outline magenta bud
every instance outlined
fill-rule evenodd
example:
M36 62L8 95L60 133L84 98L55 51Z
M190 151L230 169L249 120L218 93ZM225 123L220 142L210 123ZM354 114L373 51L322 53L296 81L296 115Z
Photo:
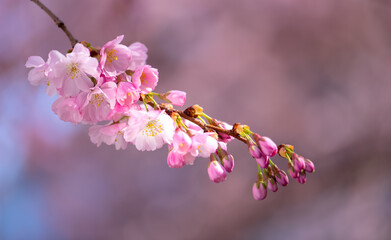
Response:
M230 173L233 171L234 165L234 159L232 155L230 154L225 156L224 156L223 160L221 161L223 161L223 165L226 171Z
M167 163L170 168L180 168L184 166L185 165L184 156L181 154L177 153L173 151L170 151L168 154L167 159Z
M293 154L292 157L293 157L293 161L294 165L293 167L296 172L300 172L305 169L305 162L303 157L296 154Z
M271 157L275 156L278 150L278 148L276 144L270 138L266 137L262 137L257 134L254 134L254 138L258 144L263 154L267 155L267 156Z
M262 200L266 198L267 194L267 188L261 183L254 183L252 190L254 200Z
M261 168L267 168L269 165L269 157L263 154L262 153L260 158L256 158L257 163L259 164Z
M214 160L209 163L208 172L209 177L211 181L218 183L223 181L225 180L227 175L225 169L218 161ZM210 155L215 155L213 154L212 154Z
M289 181L289 179L287 175L283 170L278 170L280 171L277 173L280 173L276 175L276 179L277 183L281 185L281 186L285 186L288 185Z
M293 167L291 166L289 166L288 169L289 173L292 178L298 178L299 176L299 172L295 171Z
M273 192L275 192L279 189L278 188L276 181L272 178L269 178L268 181L268 183L267 188Z
M256 159L261 157L263 155L260 149L254 144L249 143L248 145L248 149L249 153L253 156L252 157L256 158Z
M307 159L305 159L305 171L309 172L310 173L314 172L315 171L315 167L313 162L311 160Z
M300 184L304 184L306 182L307 178L306 179L306 174L307 173L303 172L301 173L300 173L298 178L297 179Z

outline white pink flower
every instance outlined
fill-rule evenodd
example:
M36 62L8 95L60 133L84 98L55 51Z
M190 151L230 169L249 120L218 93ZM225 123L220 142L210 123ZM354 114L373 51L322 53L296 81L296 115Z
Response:
M134 104L135 103L139 100L140 95L133 83L127 82L121 82L118 84L117 91L116 100L121 106Z
M192 138L191 154L195 157L200 156L205 158L210 157L210 154L215 152L218 146L217 140L214 138L212 133L206 132L208 133L203 133L197 134L194 136Z
M173 140L173 136L175 131L175 123L170 116L167 115L164 111L150 110L149 111L143 110L140 111L133 110L129 111L130 115L128 125L130 126L126 128L124 136L126 141L134 143L137 149L143 151L153 151L157 149L162 147L164 143L171 144Z
M67 97L59 97L52 105L52 109L55 114L62 120L66 122L70 122L75 124L81 122L82 120L82 116L80 111L80 107L76 100L76 98L71 97L65 98Z
M148 65L144 65L137 68L132 77L132 81L136 87L140 89L142 93L148 93L154 90L157 84L158 80L158 70Z
M128 68L129 70L134 71L135 71L135 69L145 64L148 57L147 54L148 49L147 48L145 45L139 42L135 42L129 46L129 48L131 51L132 59Z
M131 63L132 57L132 53L130 49L126 46L119 43L123 40L124 35L120 35L115 39L106 43L101 49L100 52L101 57L100 62L103 73L107 76L115 76L120 74L126 71Z
M25 65L28 68L34 68L32 69L31 69L28 75L28 79L30 83L34 86L42 85L46 85L46 93L50 96L52 96L57 93L57 90L55 85L49 81L48 74L51 70L50 65L51 65L57 62L60 58L62 54L55 50L52 50L49 54L49 56L47 62L44 62L44 61L41 57L37 56L33 56L29 57Z
M99 87L95 87L88 92L83 92L79 94L78 99L81 103L81 111L83 116L83 120L88 123L95 123L99 121L108 120L107 117L110 112L114 107L116 102L116 91L117 85L113 82L107 82Z
M127 124L123 122L120 123L104 125L95 125L91 126L89 130L89 134L91 141L99 147L101 144L103 142L109 145L115 144L115 146L117 150L122 149L126 149L127 143L125 140L123 136L123 131Z
M65 56L61 54L58 56L59 60L55 63L50 66L52 70L48 75L50 82L51 80L58 89L60 94L66 97L75 96L81 91L86 92L95 85L94 84L89 77L99 78L98 66L98 62L96 58L90 57L90 53L88 49L78 42L71 53L69 53Z

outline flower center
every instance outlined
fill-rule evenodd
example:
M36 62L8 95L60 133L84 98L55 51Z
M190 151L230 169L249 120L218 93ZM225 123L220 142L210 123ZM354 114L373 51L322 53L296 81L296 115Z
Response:
M99 93L100 94L93 94L89 102L93 104L97 104L96 105L98 108L102 102L103 102L104 98L103 94Z
M105 51L107 55L107 58L106 63L111 64L113 63L111 62L118 60L117 54L117 50L113 49L106 49Z
M142 84L146 84L147 82L145 73L143 72L140 78Z
M67 65L66 64L67 75L71 77L73 79L78 76L80 72L79 67L79 63L71 63Z
M150 136L154 137L160 133L164 130L162 125L160 124L158 120L152 120L148 122L142 132L142 135L150 137Z

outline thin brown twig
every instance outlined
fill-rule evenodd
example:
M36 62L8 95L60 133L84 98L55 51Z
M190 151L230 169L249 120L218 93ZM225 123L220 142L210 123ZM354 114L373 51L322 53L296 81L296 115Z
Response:
M78 44L78 40L75 38L73 36L70 32L65 25L63 21L62 21L49 9L42 3L38 0L30 0L35 3L43 10L48 14L60 29L62 29L67 36L71 43L72 47L74 47L77 42Z
M222 133L233 137L247 144L248 141L244 138L238 134L233 131L232 129L230 130L222 128L218 126L207 124L206 124L202 122L197 119L187 115L182 111L181 111L174 109L168 109L164 106L161 104L159 104L159 108L164 110L167 112L171 111L174 112L178 113L181 117L192 122L200 127L205 131L206 130L212 130L218 133ZM154 105L152 103L148 103L152 106Z

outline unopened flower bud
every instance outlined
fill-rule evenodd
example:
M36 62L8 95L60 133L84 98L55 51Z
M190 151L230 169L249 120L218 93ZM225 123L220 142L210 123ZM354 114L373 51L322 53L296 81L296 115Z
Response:
M292 155L293 161L293 165L294 163L293 167L296 172L300 172L305 169L305 162L303 157L298 155L294 153Z
M257 182L253 184L252 192L253 194L253 198L256 200L262 200L266 198L267 194L267 188L262 183L258 182L257 184Z
M253 157L257 159L257 158L261 158L263 154L262 153L260 149L255 144L249 143L248 144L248 150L249 152L252 156Z
M305 183L307 179L306 176L306 172L301 172L298 177L297 179L300 184L304 184Z
M227 172L231 173L233 171L234 165L234 157L230 154L223 157L222 162L223 160L223 165Z
M277 183L281 185L281 186L285 186L288 185L289 181L289 179L287 175L283 170L279 170L279 172L276 176L276 179Z
M226 178L226 171L220 163L216 160L212 160L209 164L208 170L208 174L211 181L218 183L224 181ZM213 154L211 154L212 157L212 155L216 156Z
M186 92L181 91L177 90L172 90L166 93L166 98L174 105L179 106L183 106L185 104L186 98Z
M270 138L266 137L262 137L258 134L253 134L254 138L254 139L258 144L262 152L266 155L270 157L272 157L276 154L278 150L277 146Z
M202 114L203 112L203 108L200 106L196 104L188 108L184 111L185 114L191 117L196 118Z
M307 159L305 159L305 171L309 172L310 173L314 172L315 171L315 167L313 162L311 160Z
M272 178L269 178L268 181L268 183L267 188L273 192L275 192L279 189L278 188L276 181Z
M299 172L295 171L292 165L289 165L288 169L289 173L292 178L298 178L299 176Z
M263 154L260 154L262 155L258 158L256 158L257 163L259 164L261 168L267 168L269 165L269 157Z

